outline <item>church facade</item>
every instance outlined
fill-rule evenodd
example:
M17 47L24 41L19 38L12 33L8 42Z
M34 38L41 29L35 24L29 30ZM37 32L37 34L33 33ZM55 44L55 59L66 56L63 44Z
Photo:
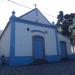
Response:
M70 40L67 38L63 36L57 31L56 26L50 23L36 7L35 9L34 9L27 13L19 17L17 17L15 16L15 12L13 11L9 21L0 38L0 58L3 54L4 55L7 61L10 65L25 65L40 61L41 63L42 61L53 62L59 61L63 58L71 58L69 59L73 58L71 48Z

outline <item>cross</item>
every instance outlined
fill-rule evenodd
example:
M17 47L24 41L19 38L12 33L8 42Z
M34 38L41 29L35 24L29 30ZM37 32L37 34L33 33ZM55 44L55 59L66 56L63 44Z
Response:
M37 8L37 6L38 5L34 4L35 8Z

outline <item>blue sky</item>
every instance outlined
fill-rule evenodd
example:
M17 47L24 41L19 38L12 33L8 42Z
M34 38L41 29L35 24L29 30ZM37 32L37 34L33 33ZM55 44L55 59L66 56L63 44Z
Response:
M58 18L56 18L60 10L64 11L64 14L71 13L75 13L75 0L10 0L13 1L22 5L24 5L31 8L31 9L26 8L15 4L10 2L7 0L0 0L0 28L1 30L5 28L6 25L9 20L10 15L11 17L11 13L14 9L16 13L16 16L19 16L26 13L27 12L33 9L34 9L34 4L36 3L37 4L37 8L41 11L50 22L54 21L55 23L57 19Z

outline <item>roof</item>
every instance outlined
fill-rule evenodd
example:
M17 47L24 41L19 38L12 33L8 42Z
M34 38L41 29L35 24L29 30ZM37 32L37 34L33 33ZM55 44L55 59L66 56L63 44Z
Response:
M39 9L36 8L23 15L19 17L18 18L30 21L37 22L39 23L51 25L51 24L46 18L39 10Z

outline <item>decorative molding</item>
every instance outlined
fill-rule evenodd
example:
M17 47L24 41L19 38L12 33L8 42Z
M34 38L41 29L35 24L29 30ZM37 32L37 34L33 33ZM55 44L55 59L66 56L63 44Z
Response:
M43 34L44 34L44 32L40 30L31 30L31 32L39 32Z
M17 18L14 20L17 22L27 24L25 23L35 26L37 26L49 28L56 29L56 27L54 25L50 24L44 24L31 21L21 19Z

